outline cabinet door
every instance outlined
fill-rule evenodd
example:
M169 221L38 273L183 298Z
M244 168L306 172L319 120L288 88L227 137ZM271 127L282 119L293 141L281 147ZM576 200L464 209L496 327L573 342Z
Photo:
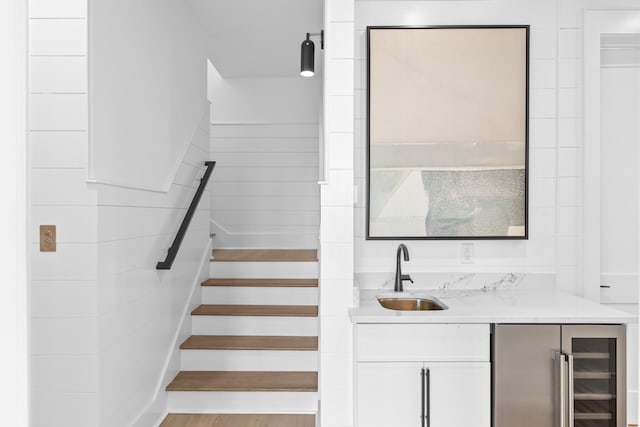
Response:
M435 363L426 362L423 366L428 370L429 380L427 396L429 412L429 427L490 427L491 419L490 411L491 397L490 363L485 362ZM400 426L404 424L394 424Z
M422 374L423 363L408 362L394 363L361 362L357 364L356 413L356 422L359 427L422 427Z

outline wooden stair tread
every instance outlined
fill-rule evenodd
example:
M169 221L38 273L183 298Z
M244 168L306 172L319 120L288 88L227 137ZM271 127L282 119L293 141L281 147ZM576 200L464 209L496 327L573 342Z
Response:
M217 262L317 262L317 250L287 249L217 249L212 251L212 261Z
M315 305L247 305L225 304L218 305L216 304L202 304L192 311L191 315L209 315L213 316L217 315L228 316L271 316L294 317L317 317L319 308Z
M180 349L209 350L285 350L316 351L318 348L318 338L311 336L254 336L204 335L193 335L186 340L180 347Z
M302 392L317 392L317 372L275 371L181 371L167 387L166 391L279 391Z
M309 414L168 414L160 426L161 427L315 427L315 415Z
M222 286L245 287L318 287L318 279L252 279L230 278L211 278L200 284L203 286Z

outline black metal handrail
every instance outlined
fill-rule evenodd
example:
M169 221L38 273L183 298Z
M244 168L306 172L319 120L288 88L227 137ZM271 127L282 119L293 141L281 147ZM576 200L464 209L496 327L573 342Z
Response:
M175 238L168 252L166 259L157 263L156 269L161 270L166 270L170 269L176 257L183 239L197 207L214 167L216 163L215 161L206 161L205 164L207 168L202 178L191 203L187 211Z

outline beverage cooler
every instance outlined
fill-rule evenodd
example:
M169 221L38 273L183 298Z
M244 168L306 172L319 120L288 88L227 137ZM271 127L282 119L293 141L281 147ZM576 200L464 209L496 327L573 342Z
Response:
M494 427L626 427L626 406L625 327L621 325L493 325L493 413Z

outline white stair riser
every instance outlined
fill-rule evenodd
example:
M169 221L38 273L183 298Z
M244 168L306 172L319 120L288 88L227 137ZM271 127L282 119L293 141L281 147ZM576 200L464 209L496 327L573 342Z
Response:
M217 247L224 248L255 249L301 249L303 250L316 249L318 241L318 232L287 234L228 234L218 228L212 223L216 232L215 241Z
M210 277L215 278L318 278L318 266L317 262L210 262Z
M315 317L287 317L265 316L192 316L192 333L195 335L259 335L282 336L318 336L318 319Z
M314 287L305 288L303 287L235 287L213 286L202 286L202 304L233 304L266 305L317 305L318 299L318 289Z
M318 360L317 351L250 350L181 350L181 369L185 371L318 371Z
M315 413L317 409L317 401L318 397L316 392L168 392L168 413L293 413Z

